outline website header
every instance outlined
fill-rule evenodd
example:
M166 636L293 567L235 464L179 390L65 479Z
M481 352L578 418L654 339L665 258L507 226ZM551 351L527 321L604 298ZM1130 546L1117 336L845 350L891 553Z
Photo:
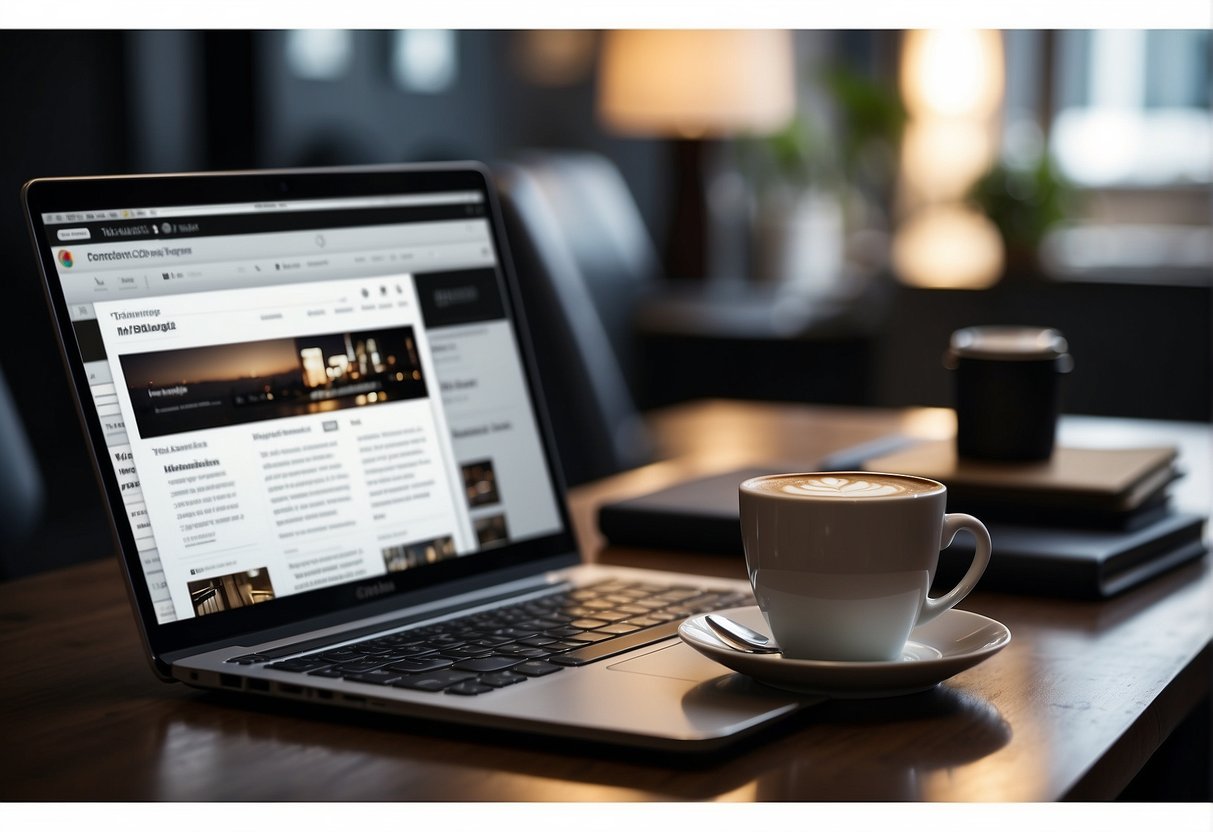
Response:
M188 216L204 216L311 211L469 204L483 202L483 195L476 191L454 191L429 194L392 195L306 200L277 200L206 205L121 208L86 211L42 213L42 219L45 225L75 224L111 220L131 220Z

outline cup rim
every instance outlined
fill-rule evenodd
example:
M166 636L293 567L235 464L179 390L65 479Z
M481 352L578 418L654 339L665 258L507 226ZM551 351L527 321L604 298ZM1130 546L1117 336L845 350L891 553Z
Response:
M745 479L739 484L739 492L766 498L803 502L808 501L817 501L830 504L879 502L922 499L946 495L947 487L943 482L922 476L893 472L847 470L849 471L826 471L788 472L759 475ZM775 479L809 477L815 476L887 477L896 479L911 480L935 486L931 490L883 495L857 497L835 496L821 496L809 494L797 495L787 494L775 491L758 491L751 483Z

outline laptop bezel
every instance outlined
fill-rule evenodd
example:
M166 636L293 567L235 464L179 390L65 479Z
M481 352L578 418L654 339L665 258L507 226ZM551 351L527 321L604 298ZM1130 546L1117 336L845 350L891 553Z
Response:
M35 179L23 185L22 200L58 342L85 437L140 630L154 666L164 674L162 657L266 631L279 632L314 620L355 619L405 605L417 597L433 597L446 583L456 587L491 585L497 577L512 580L532 567L536 573L578 561L576 542L564 497L565 489L497 199L490 171L478 162L455 163ZM103 429L89 390L89 384L42 217L43 213L165 206L238 203L274 199L309 199L436 192L473 189L483 195L497 261L496 272L540 433L548 477L560 517L561 530L541 537L515 542L464 557L329 588L278 598L272 602L163 624L158 622L113 466L109 462Z

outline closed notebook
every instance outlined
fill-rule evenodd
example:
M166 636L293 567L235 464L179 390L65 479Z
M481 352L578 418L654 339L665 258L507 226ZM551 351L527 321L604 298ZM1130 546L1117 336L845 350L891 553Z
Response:
M992 590L1086 598L1108 597L1206 552L1202 539L1203 516L1162 512L1150 516L1140 528L1128 530L1085 529L987 522L995 547L991 564L979 587ZM648 548L679 549L744 558L738 511L738 485L746 478L773 471L749 468L693 480L638 497L603 505L598 514L599 529L612 544ZM972 550L968 537L962 534L941 557L940 572L944 581L966 566Z
M1172 447L1114 449L1058 447L1050 460L1028 463L989 462L958 458L951 440L922 443L866 459L861 467L865 470L901 473L928 477L945 483L949 489L949 505L1000 505L1054 509L1072 509L1094 512L1131 512L1159 498L1165 488L1178 474L1175 467L1176 450Z

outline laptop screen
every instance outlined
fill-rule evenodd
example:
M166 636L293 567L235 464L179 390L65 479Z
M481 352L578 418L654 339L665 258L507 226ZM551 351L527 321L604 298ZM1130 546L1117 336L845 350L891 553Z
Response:
M487 190L458 189L223 202L67 204L37 214L71 328L89 393L80 399L95 410L107 458L129 531L156 624L218 616L340 586L358 585L360 599L399 588L390 578L425 572L564 531L564 520L509 310Z

